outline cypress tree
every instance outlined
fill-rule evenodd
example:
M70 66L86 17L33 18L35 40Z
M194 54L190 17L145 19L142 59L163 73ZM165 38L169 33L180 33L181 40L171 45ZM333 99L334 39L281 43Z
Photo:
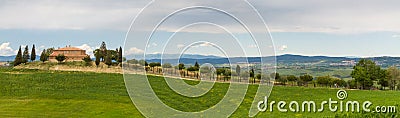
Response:
M197 61L196 61L194 65L195 69L195 71L199 71L200 67L200 66Z
M117 61L120 63L121 63L123 59L122 52L122 47L120 47L118 51L118 57Z
M98 67L100 63L100 52L98 51L96 51L95 56L96 59L95 60L96 67Z
M47 61L47 57L46 50L44 48L43 50L40 57L40 62L41 60L44 64L45 61Z
M100 58L102 58L103 63L105 60L106 55L107 57L107 51L108 53L105 42L102 42L102 43L99 49L100 49Z
M28 62L28 61L30 58L28 46L26 46L22 56L22 63L24 63Z
M35 45L33 45L31 53L31 59L30 57L31 61L35 61L36 59Z
M112 62L111 55L110 51L107 51L107 54L105 58L105 64L108 65L109 68L111 64L112 66Z
M14 61L14 66L17 66L22 63L22 59L21 46L20 46L17 54Z

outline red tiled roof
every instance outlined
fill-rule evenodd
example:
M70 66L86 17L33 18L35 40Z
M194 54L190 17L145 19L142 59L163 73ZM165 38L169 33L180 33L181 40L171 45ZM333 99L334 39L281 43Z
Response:
M65 47L63 48L55 49L52 54L48 55L51 57L54 57L60 55L58 54L63 54L65 56L72 56L81 57L85 57L86 55L87 54L82 55L80 54L76 55L78 54L68 54L70 53L65 54L62 52L67 51L87 51L79 48L73 47Z
M54 50L66 51L70 51L75 50L73 51L80 50L84 50L79 48L73 47L65 47L63 48L56 49Z

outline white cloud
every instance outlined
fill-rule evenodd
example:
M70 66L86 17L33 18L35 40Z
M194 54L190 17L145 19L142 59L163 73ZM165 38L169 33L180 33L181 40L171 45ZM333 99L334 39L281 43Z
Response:
M400 35L399 35L395 34L397 35L392 35L393 38L400 38Z
M93 51L95 50L93 50L94 48L87 44L84 44L80 46L77 46L77 48L80 48L87 51L85 52L90 55L92 57L94 57Z
M280 32L355 32L378 31L400 31L400 9L398 0L388 0L384 2L375 0L364 0L361 2L349 2L345 0L325 0L321 1L311 0L302 0L298 1L288 0L253 0L249 1L265 19L271 31ZM0 29L72 29L76 30L87 29L119 29L126 30L129 26L132 19L150 0L136 0L132 1L126 0L98 0L94 1L90 0L85 1L77 0L60 1L56 0L26 1L10 1L2 1L0 5L0 14L3 16L0 20ZM143 21L153 20L152 18L163 17L171 12L186 6L193 6L197 5L218 7L220 9L225 10L237 16L239 14L243 16L242 18L252 18L245 20L252 21L254 19L249 12L247 4L225 4L231 0L213 1L165 1L159 0L155 9L146 9L148 18ZM208 11L190 14L184 18L176 19L176 23L167 24L159 29L174 31L182 24L202 18L212 18L217 24L225 26L233 26L229 30L234 32L235 29L244 28L235 22L228 22L218 14ZM189 32L203 31L214 32L208 27L197 27L197 29ZM154 26L143 23L150 27L141 27L141 29L152 30ZM259 24L260 28L265 28L265 27ZM161 19L153 19L158 21Z
M136 48L137 47L133 47L129 49L130 50L125 51L125 55L136 54L144 53L144 50Z
M209 42L203 42L199 43L195 44L197 45L190 46L195 48L202 47L210 47L213 45Z
M0 46L0 56L5 56L16 55L16 52L10 47L10 43L8 42L4 42L6 43L2 43Z
M131 20L148 1L129 1L119 0L115 1L109 0L98 0L94 1L90 0L86 1L74 0L67 1L51 0L42 0L38 1L2 1L0 7L0 14L5 17L0 18L0 29L70 29L74 30L91 29L117 29L126 30L129 26Z
M178 43L177 48L182 48L186 46L183 44L179 44Z
M286 45L281 45L283 46L279 46L278 48L280 51L284 51L289 47Z

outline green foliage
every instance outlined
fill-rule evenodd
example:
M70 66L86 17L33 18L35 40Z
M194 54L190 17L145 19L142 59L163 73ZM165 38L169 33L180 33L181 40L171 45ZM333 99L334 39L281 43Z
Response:
M106 43L103 41L99 49L98 49L94 51L98 51L100 55L100 58L102 58L102 61L105 61L106 55L108 55L107 46L106 48Z
M390 89L392 90L396 90L396 86L396 85L400 86L400 72L398 68L394 66L390 67L387 70L387 82L389 83L387 83ZM397 87L398 90L400 88L398 87Z
M321 76L317 77L317 80L316 80L318 84L326 86L329 86L330 83L332 78L329 76Z
M197 61L196 61L194 65L195 72L196 70L197 72L200 68L200 66Z
M142 66L148 66L148 65L147 61L143 60L139 60L138 63Z
M347 82L347 83L351 89L357 89L357 81L353 79L348 81Z
M297 81L299 78L293 75L289 75L288 77L287 75L287 80L290 81Z
M33 45L31 53L31 58L30 56L31 61L35 61L36 59L36 54L35 45Z
M271 72L270 77L275 79L276 80L280 80L281 78L280 74L278 73L272 73Z
M336 85L336 87L346 87L347 85L346 81L343 80L338 78L333 78L335 79L331 79L331 83L334 85Z
M46 50L46 55L48 56L52 54L54 50L54 48L49 48L47 49Z
M307 74L303 75L299 77L302 82L305 82L302 84L307 85L309 84L307 83L313 80L313 77L311 75Z
M20 46L17 54L15 58L14 63L13 65L16 66L21 65L19 64L23 63L23 59L21 51L21 46Z
M179 71L180 70L185 69L185 65L183 63L179 63L178 66Z
M26 46L22 55L22 63L27 63L30 58L28 46Z
M63 54L59 54L59 55L54 58L60 63L63 62L66 58Z
M368 89L372 87L373 83L373 81L380 79L378 78L383 78L386 76L385 71L381 70L380 66L377 66L376 63L371 60L366 59L362 59L352 68L354 69L351 74L352 77L355 78L356 82L361 84L361 89Z
M226 69L224 68L217 68L216 70L216 74L219 75L224 75Z
M116 52L118 52L117 61L118 63L122 63L123 59L122 51L122 47L120 47L118 51Z
M168 63L166 63L161 66L164 68L172 68L172 64Z
M154 67L161 67L161 63L157 62L152 62L148 65L153 68Z
M297 77L294 75L289 75L287 76L286 77L287 81L292 83L293 84L291 85L295 85L293 83L297 82L299 82L300 78L299 80L299 77ZM300 83L298 83L298 84L299 84Z
M48 60L48 56L45 49L43 49L43 50L40 57L40 61L44 62L43 63Z
M107 51L107 54L105 58L105 62L104 62L109 68L112 64L111 52L109 51Z
M98 51L94 54L95 58L95 62L97 68L98 67L100 63L100 52Z
M92 62L91 64L92 60L90 56L91 55L88 55L82 59L85 63L85 66L91 66Z
M188 71L196 71L197 70L196 67L192 66L188 67L190 68L187 68Z

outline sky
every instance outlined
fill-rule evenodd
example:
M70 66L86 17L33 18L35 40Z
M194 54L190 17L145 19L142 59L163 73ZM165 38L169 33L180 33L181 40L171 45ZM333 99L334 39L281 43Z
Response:
M383 1L371 0L266 0L222 0L218 1L212 0L199 0L195 1L179 0L89 0L82 1L78 0L0 0L0 56L15 55L19 47L28 45L30 49L35 43L37 54L40 54L41 50L52 47L58 48L68 45L75 46L86 50L91 56L93 50L99 47L102 41L106 42L108 49L114 49L122 46L125 50L124 54L161 53L191 53L224 56L257 56L259 52L278 55L287 54L338 56L357 56L361 57L380 56L395 56L400 57L400 9L398 0L387 0ZM195 6L202 6L202 8L195 8L176 12L184 8L192 7ZM164 18L168 18L156 29L154 28ZM240 19L245 25L233 19ZM219 10L205 9L205 7ZM152 36L148 37L152 31ZM218 10L227 12L218 12Z

